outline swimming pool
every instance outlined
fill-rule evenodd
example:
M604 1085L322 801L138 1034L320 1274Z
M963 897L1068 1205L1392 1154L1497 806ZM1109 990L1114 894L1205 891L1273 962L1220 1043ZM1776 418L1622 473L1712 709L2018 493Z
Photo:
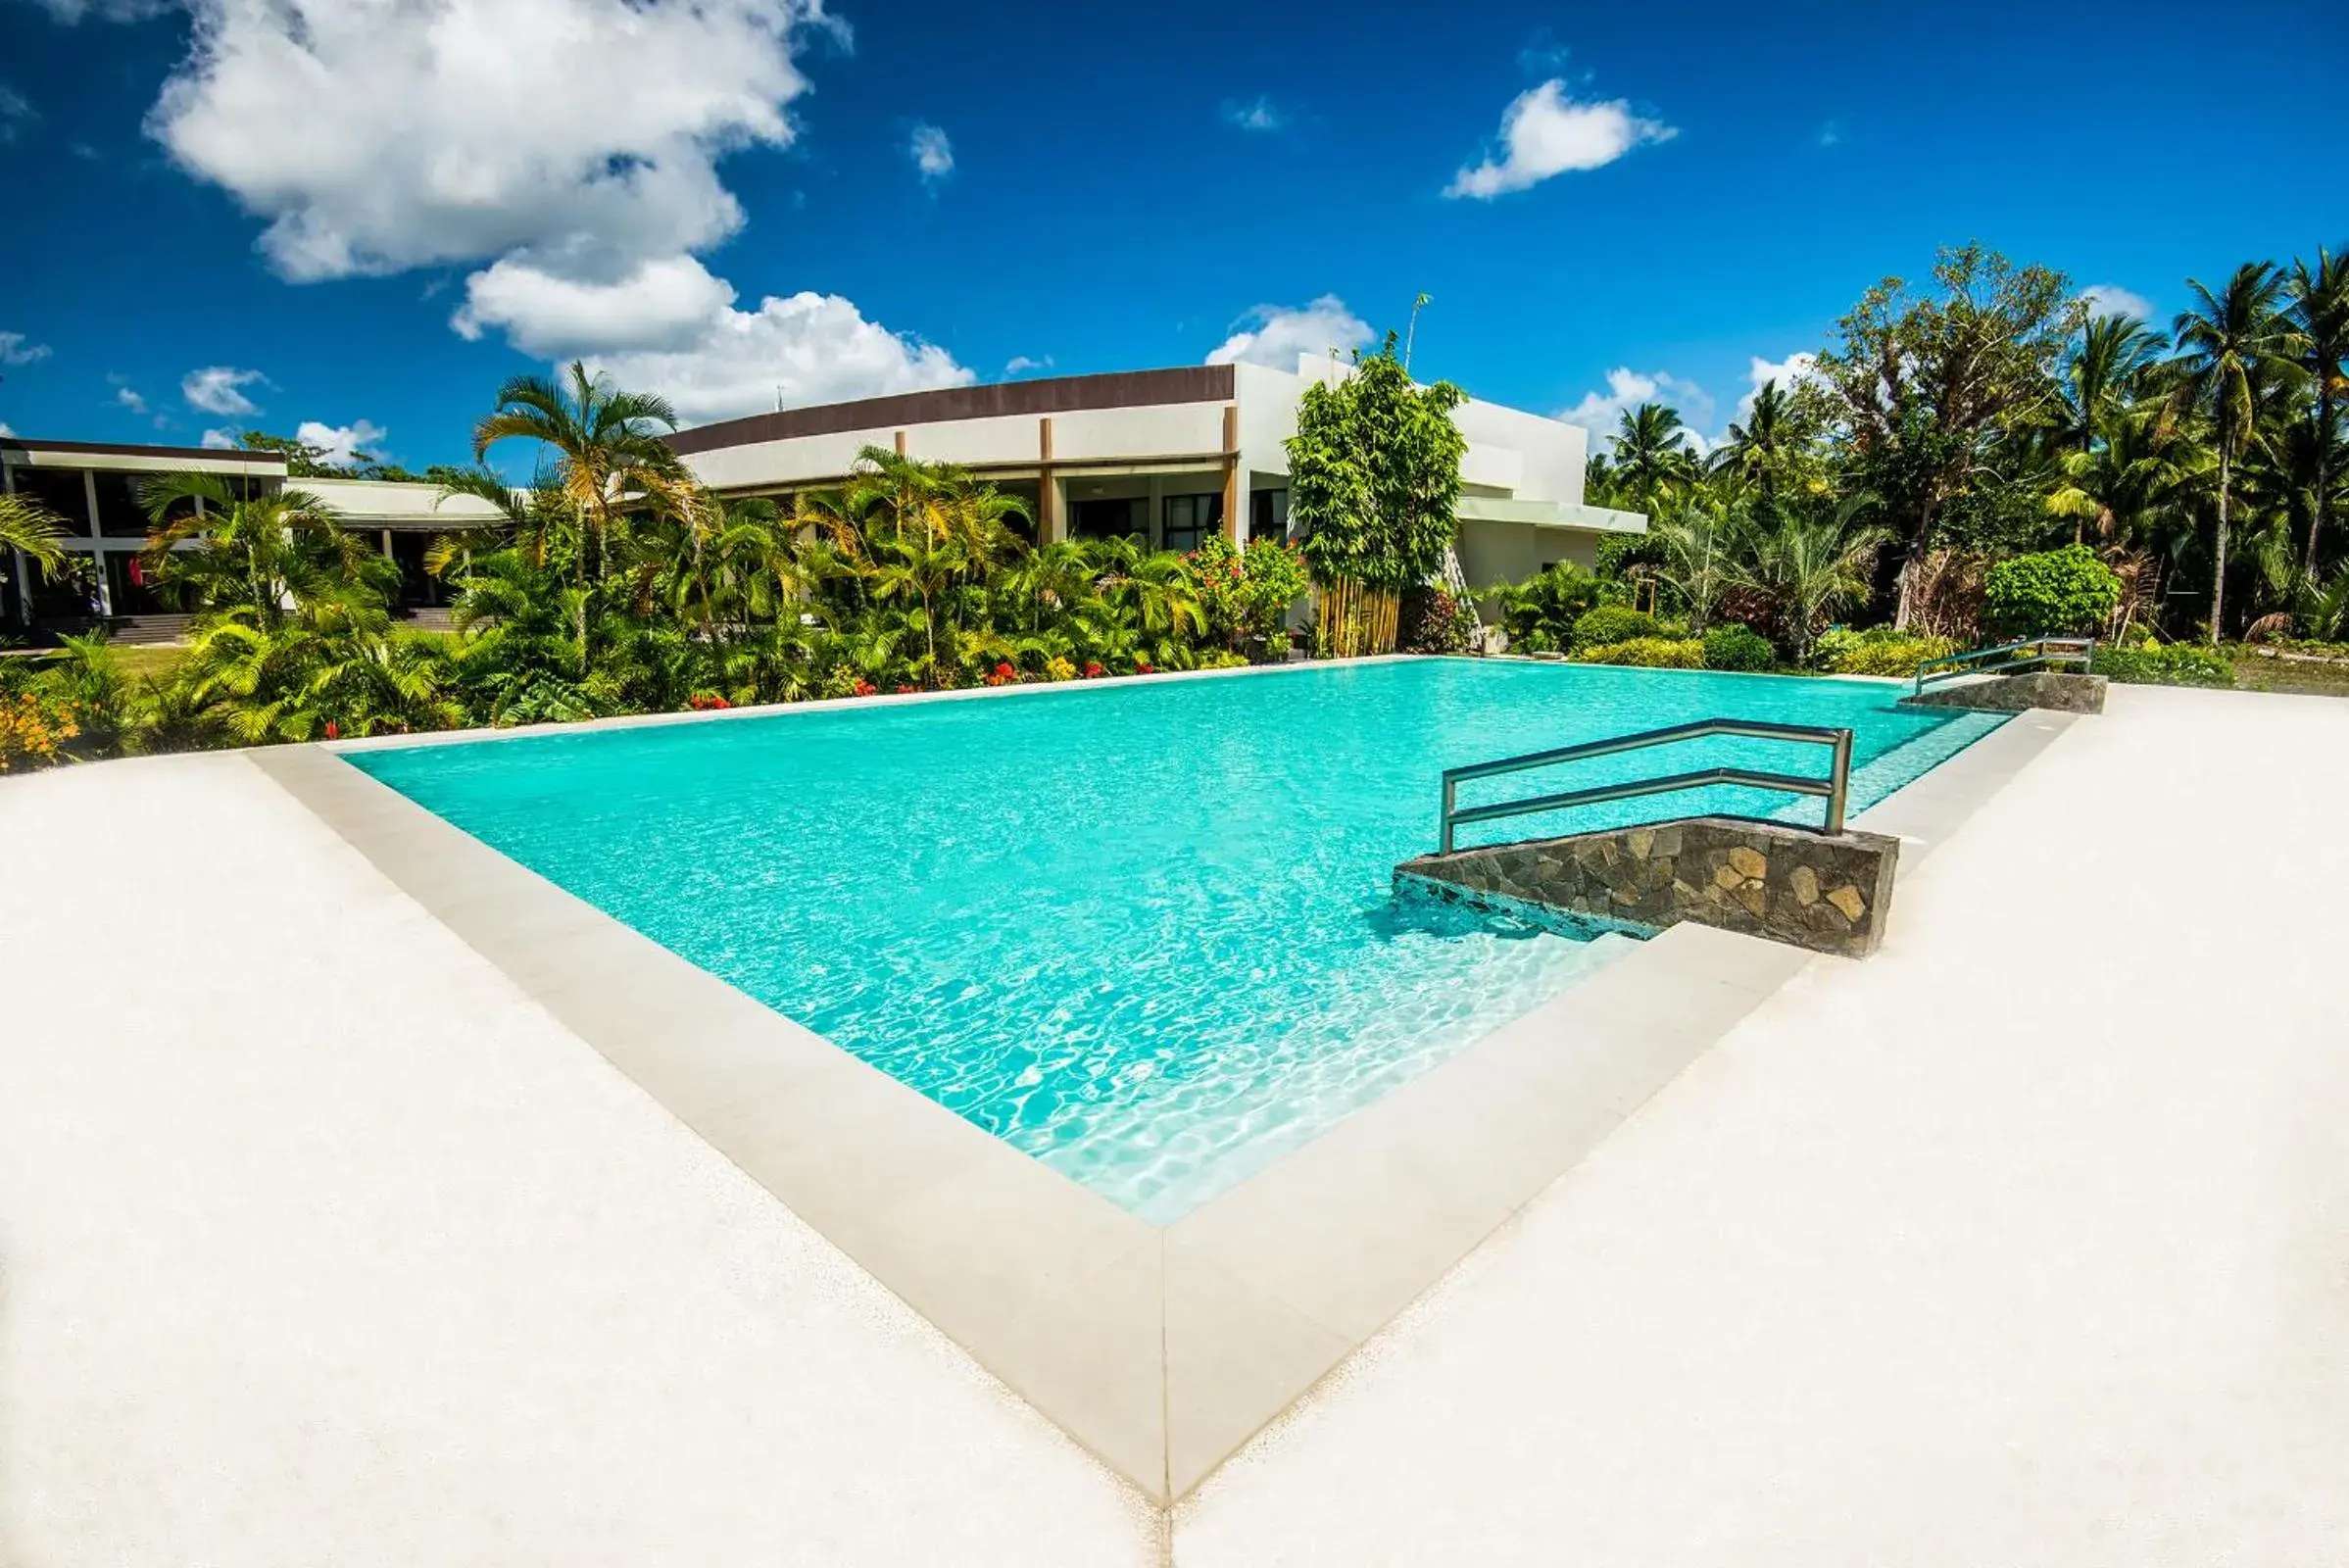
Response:
M1219 678L1069 685L985 699L810 708L742 718L354 752L345 759L482 841L1048 1164L1151 1221L1173 1219L1414 1073L1563 992L1631 944L1623 934L1578 937L1391 898L1392 866L1433 847L1438 774L1446 766L1720 714L1854 728L1853 810L1862 809L1998 724L1998 715L1898 709L1892 684L1463 660L1310 665ZM1518 837L1710 808L1815 815L1821 803L1722 789L1495 825L1488 837ZM1588 783L1719 756L1790 771L1818 771L1817 749L1713 739L1642 758L1604 758L1571 776Z

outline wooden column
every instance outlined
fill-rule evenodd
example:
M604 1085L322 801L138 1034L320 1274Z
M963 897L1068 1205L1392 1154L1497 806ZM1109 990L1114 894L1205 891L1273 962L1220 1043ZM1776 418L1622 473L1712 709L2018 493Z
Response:
M1225 530L1228 539L1237 547L1244 548L1246 542L1245 494L1239 447L1239 411L1236 403L1225 406L1223 422Z
M1064 536L1055 477L1052 469L1053 442L1052 419L1047 416L1039 418L1039 502L1037 517L1037 541L1039 545L1057 542Z
M896 455L902 458L907 455L907 443L905 430L900 429L895 432L894 441Z

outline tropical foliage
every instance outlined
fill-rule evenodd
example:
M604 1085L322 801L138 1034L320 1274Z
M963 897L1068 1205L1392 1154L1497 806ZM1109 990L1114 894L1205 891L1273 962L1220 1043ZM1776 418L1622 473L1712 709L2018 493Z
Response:
M1796 385L1766 383L1709 450L1668 406L1625 409L1609 454L1590 461L1589 501L1649 513L1649 534L1602 549L1596 582L1526 584L1500 601L1515 645L1537 651L1570 618L1535 615L1535 601L1564 591L1651 605L1700 632L1727 618L1770 638L1785 662L1816 665L1823 628L1845 620L1971 643L1995 632L2054 631L2049 615L2129 642L2349 635L2349 541L2343 538L2344 412L2349 409L2349 263L2329 249L2287 265L2249 262L2213 282L2187 280L2187 309L2167 324L2098 311L2065 276L1971 245L1944 252L1923 285L1886 277L1842 318ZM2021 584L2048 567L1998 564L2079 545L2068 571L2084 597L2031 598Z

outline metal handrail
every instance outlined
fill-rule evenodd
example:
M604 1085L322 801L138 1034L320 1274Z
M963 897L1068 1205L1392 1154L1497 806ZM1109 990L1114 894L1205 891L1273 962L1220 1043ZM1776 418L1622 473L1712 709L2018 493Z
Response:
M2097 638L2042 636L1923 662L1917 667L1912 695L1921 694L1929 684L1966 674L1991 673L2044 663L2079 662L2085 667L2091 664ZM2006 655L2020 655L2023 649L2036 650L2031 654L1992 663L1982 662Z
M1833 837L1843 832L1853 733L1852 729L1724 718L1715 718L1444 770L1439 854L1453 853L1456 826L1622 799L1726 784L1824 797L1828 803L1822 833ZM1826 777L1785 774L1723 766L1463 808L1457 805L1457 786L1466 781L1713 736L1725 736L1825 745L1832 749L1832 769Z

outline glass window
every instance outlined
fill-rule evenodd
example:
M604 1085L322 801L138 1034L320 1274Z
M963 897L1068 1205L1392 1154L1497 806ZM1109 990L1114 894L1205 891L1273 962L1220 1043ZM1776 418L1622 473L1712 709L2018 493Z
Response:
M100 572L97 563L87 551L67 551L55 567L29 566L34 579L31 595L33 614L36 621L55 621L77 625L99 615L98 587Z
M1201 539L1220 530L1223 516L1223 496L1219 493L1169 496L1165 498L1162 549L1184 554L1197 548Z
M85 537L90 531L89 511L83 469L24 466L12 468L10 475L15 493L63 517L69 533Z
M1146 529L1137 516L1142 503L1136 497L1078 500L1071 506L1071 537L1122 537L1144 533Z
M112 613L117 616L150 615L165 612L167 609L154 587L145 564L137 554L110 550L104 558Z
M117 471L98 471L93 476L97 498L100 532L111 537L143 538L150 530L149 517L135 487L142 475Z
M1285 488L1253 491L1250 496L1249 541L1268 538L1278 542L1287 536L1290 492Z

